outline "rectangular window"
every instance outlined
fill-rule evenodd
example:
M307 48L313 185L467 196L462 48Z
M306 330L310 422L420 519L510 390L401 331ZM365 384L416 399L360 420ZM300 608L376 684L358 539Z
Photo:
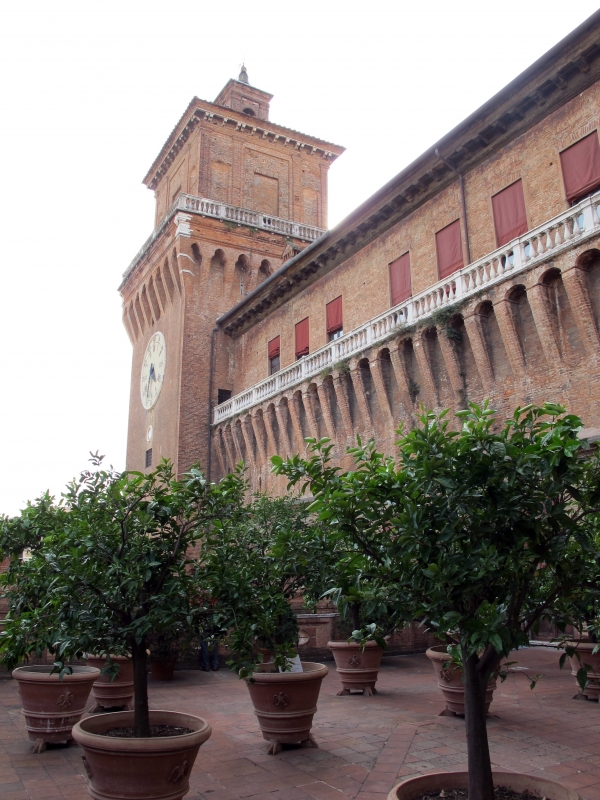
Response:
M339 296L326 305L326 330L328 337L328 342L341 337L343 334L342 296Z
M231 398L232 394L231 390L218 389L218 397L217 404L219 405L227 401Z
M269 374L272 375L276 373L280 370L280 356L277 356L269 359Z
M145 451L145 468L148 468L152 466L152 448L151 448Z
M273 375L280 370L280 335L268 342L269 375Z
M600 187L600 147L598 135L598 131L596 130L560 153L561 163L566 194L569 201L573 203Z
M457 220L436 233L436 246L439 279L443 279L449 276L464 266L460 222L461 221Z
M295 354L297 359L309 354L309 318L307 317L295 325Z
M499 247L527 232L528 229L522 181L519 179L492 197L492 204L497 245Z
M390 289L391 297L391 305L394 306L408 299L412 294L410 264L410 258L409 251L389 264Z

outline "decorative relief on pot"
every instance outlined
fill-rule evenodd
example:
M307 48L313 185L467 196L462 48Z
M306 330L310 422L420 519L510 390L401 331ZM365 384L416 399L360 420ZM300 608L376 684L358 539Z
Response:
M357 655L353 655L349 657L348 662L349 666L356 667L360 665L360 657Z
M68 690L66 690L65 693L61 694L58 699L56 704L62 708L66 708L70 707L73 703L75 699L73 694Z
M452 682L452 675L450 674L450 670L451 669L447 668L446 669L442 668L440 674L441 679L448 683Z
M175 766L172 770L168 779L169 783L177 784L185 777L188 771L188 762L185 758L181 765Z
M93 774L89 764L85 756L81 756L84 767L89 779L91 780L93 778Z
M276 707L280 708L284 708L288 706L291 702L288 695L283 692L279 692L278 694L274 695L273 699L273 703Z

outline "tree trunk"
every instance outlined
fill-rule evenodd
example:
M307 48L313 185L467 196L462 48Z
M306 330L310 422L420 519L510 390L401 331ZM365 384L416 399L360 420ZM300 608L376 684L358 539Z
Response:
M352 619L354 630L359 630L361 626L360 625L360 603L351 603L351 611Z
M147 662L146 641L144 636L139 644L133 637L131 644L134 678L134 733L135 737L146 738L150 737L150 725L148 699L147 676Z
M477 654L473 654L467 658L463 648L462 652L465 686L465 714L469 780L468 793L469 800L494 800L494 792L486 722L485 701L485 696L489 675L483 675L477 670L478 658Z

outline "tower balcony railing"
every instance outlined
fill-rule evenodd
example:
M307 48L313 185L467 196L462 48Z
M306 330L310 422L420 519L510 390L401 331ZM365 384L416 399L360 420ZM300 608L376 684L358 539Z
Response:
M213 417L215 425L292 387L345 360L410 325L429 317L442 308L449 308L486 288L526 271L548 259L600 233L600 191L573 206L566 211L429 287L282 370L215 407Z
M156 226L153 232L144 243L122 276L126 278L146 254L174 216L180 212L196 214L202 216L221 220L239 225L244 225L310 242L315 240L325 233L325 229L296 222L254 211L222 202L181 193Z
M299 223L221 202L186 194L180 194L175 208L180 211L191 212L203 216L254 227L271 232L310 241L314 241L324 233L324 229Z

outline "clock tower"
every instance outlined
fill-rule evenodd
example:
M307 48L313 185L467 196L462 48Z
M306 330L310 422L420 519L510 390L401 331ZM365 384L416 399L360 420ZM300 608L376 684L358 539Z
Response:
M230 80L213 103L193 98L143 180L156 197L155 228L126 271L119 289L123 300L123 320L133 347L126 468L140 471L155 466L163 456L172 460L179 474L198 460L206 470L209 462L211 407L228 398L236 365L232 359L214 357L228 350L228 338L214 327L217 319L280 267L288 257L319 237L326 230L327 173L331 163L344 149L269 121L269 103L273 96L250 85L244 67L237 80Z

